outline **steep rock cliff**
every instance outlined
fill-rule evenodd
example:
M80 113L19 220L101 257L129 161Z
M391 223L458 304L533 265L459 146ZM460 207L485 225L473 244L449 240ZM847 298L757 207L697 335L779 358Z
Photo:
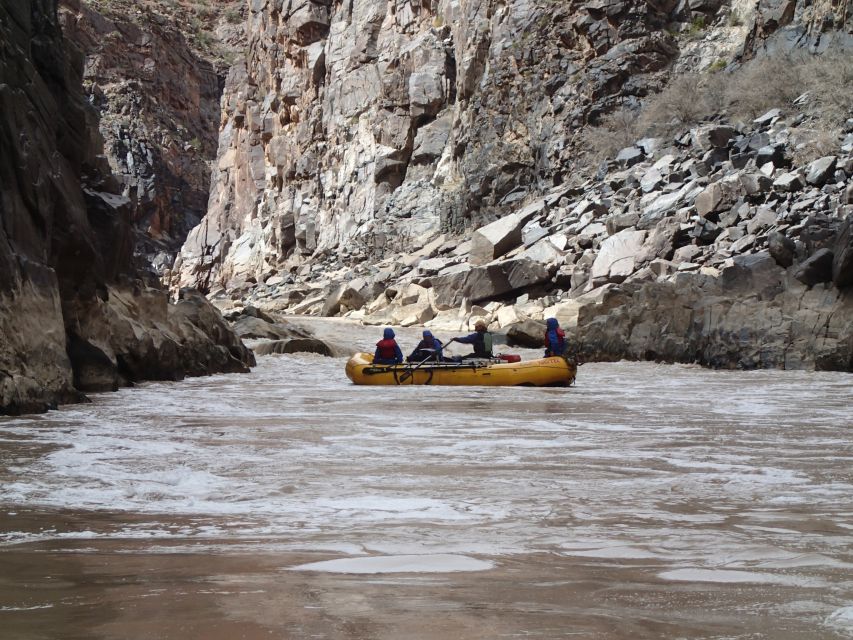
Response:
M170 267L189 230L197 224L206 212L209 193L209 165L216 154L222 89L228 62L242 50L242 2L222 2L201 11L190 5L152 1L147 2L60 0L60 16L63 34L85 54L84 90L90 103L99 111L99 129L105 141L105 153L114 174L120 182L122 195L127 198L136 234L135 251L158 272Z
M853 51L853 21L847 3L812 3L793 0L664 2L394 2L363 0L347 4L251 0L247 60L231 68L223 97L223 122L207 217L190 234L175 265L174 286L196 286L228 305L246 299L265 308L300 313L347 314L374 323L419 324L457 330L477 315L503 329L554 314L567 321L584 354L598 358L656 358L726 366L808 366L853 369L848 270L851 204L850 96L832 97L838 116L830 129L814 115L825 106L822 92L780 90L764 113L734 114L724 94L740 69L756 69L735 102L789 82L784 67L811 55ZM614 134L612 117L644 110L663 86L681 86L657 116L658 131L627 139L599 164L588 164L596 134ZM849 85L846 62L830 83ZM763 75L753 61L782 61ZM781 245L789 257L770 256ZM777 283L760 292L764 277ZM698 107L709 110L693 121Z
M662 82L661 74L678 52L673 36L664 29L670 7L644 3L462 2L427 3L367 0L345 3L251 1L247 63L232 68L225 89L219 159L214 170L208 216L191 234L179 260L182 284L233 289L301 264L307 256L330 251L349 261L420 246L442 228L461 229L473 220L497 217L531 193L563 182L572 168L570 142L580 126L615 104L637 99Z
M84 56L63 42L55 0L2 1L0 9L0 228L0 413L39 410L82 397L80 391L110 388L139 378L166 377L217 370L245 370L253 358L205 300L190 300L182 306L168 305L166 293L137 276L132 259L133 246L129 205L103 156L96 115L80 90ZM177 360L160 359L172 350L206 366L167 367Z

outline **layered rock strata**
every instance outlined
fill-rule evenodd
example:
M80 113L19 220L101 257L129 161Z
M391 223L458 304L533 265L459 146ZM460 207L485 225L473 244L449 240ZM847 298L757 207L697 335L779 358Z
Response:
M171 306L164 291L138 277L134 267L129 205L103 157L96 116L80 90L84 56L63 42L55 0L0 1L0 234L0 413L40 410L82 397L81 391L109 388L137 379L171 378L220 370L246 370L253 358L207 301L199 297Z

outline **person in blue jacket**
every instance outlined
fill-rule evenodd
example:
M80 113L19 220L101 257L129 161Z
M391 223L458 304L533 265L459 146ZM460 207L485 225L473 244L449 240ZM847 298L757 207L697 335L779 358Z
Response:
M430 330L423 330L422 339L408 358L408 362L417 362L433 360L438 361L442 361L442 350L443 346L441 341L434 337Z
M488 332L486 323L481 319L475 323L475 332L465 336L453 338L450 342L456 342L466 344L471 344L473 347L473 353L462 356L463 359L470 358L492 358L492 345L493 341L491 333Z
M403 355L401 350L395 339L395 333L390 327L384 329L383 335L383 339L377 342L374 357L373 364L399 364L403 362Z
M545 345L545 357L558 356L564 355L566 346L564 332L559 326L557 318L549 318L546 320Z

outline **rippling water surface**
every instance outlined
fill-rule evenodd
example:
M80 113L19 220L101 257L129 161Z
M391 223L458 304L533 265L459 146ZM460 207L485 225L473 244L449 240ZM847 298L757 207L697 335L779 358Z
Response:
M220 637L429 638L567 637L620 638L853 638L853 379L847 374L798 372L714 372L692 367L628 363L583 365L572 389L400 387L370 388L351 386L343 373L344 360L299 355L264 357L252 374L196 378L177 384L146 384L40 416L0 420L0 621L19 638L216 638Z

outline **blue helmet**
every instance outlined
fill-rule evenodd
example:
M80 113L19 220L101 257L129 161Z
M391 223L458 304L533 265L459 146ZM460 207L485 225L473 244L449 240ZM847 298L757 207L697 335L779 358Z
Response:
M557 319L555 318L548 318L546 321L546 326L548 330L556 329L559 325Z
M433 337L431 331L429 330L424 330L422 334L424 338L428 338Z
M390 328L385 328L383 332L383 338L386 339L393 339L395 336L393 329L389 327Z

